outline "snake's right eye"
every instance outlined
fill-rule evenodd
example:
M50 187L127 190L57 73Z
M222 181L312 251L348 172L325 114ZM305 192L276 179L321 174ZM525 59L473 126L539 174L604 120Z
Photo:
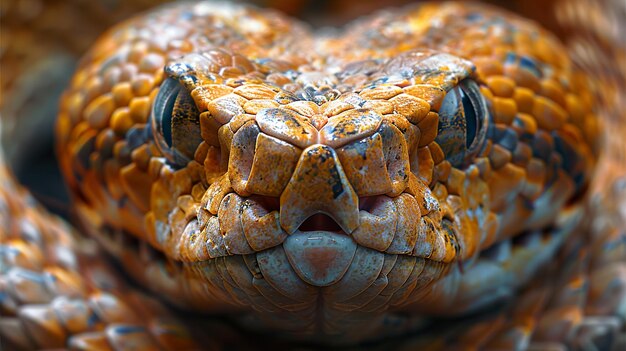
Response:
M155 142L158 148L166 159L174 166L184 166L192 159L198 145L202 142L199 119L199 112L189 92L175 78L168 78L162 83L154 102L150 122Z
M468 164L484 146L489 119L489 112L484 98L477 83L471 79L466 79L447 92L439 111L439 123L436 141L443 150L447 160L455 167L462 167Z

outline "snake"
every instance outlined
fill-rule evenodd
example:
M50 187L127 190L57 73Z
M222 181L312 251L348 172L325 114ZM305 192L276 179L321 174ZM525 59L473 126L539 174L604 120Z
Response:
M589 236L589 190L600 155L602 131L590 78L572 62L556 37L529 20L487 5L459 3L428 4L380 12L338 29L316 31L279 13L243 5L201 2L166 5L121 23L106 32L83 57L62 98L55 132L60 166L72 196L79 232L41 209L4 169L0 213L4 224L0 276L0 334L14 349L201 349L279 347L302 345L444 349L551 349L614 345L623 329L626 283L623 233L618 229ZM272 336L277 339L261 346L249 340Z

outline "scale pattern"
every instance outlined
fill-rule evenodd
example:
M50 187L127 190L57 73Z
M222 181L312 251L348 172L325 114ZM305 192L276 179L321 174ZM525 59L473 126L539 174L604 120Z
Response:
M185 327L156 300L128 286L108 264L93 242L83 241L66 223L44 211L24 189L17 187L11 174L2 165L0 193L0 268L0 345L9 349L48 349L65 347L75 350L100 349L127 349L132 346L148 349L179 350L197 348Z
M583 76L574 69L557 40L527 21L488 7L453 4L426 6L378 15L353 24L342 35L313 36L308 29L277 14L244 7L201 3L166 7L114 28L94 46L83 62L63 100L57 130L63 171L75 196L77 210L85 228L140 283L176 305L203 311L231 313L251 328L281 329L290 338L311 339L325 334L330 342L349 342L369 337L397 335L415 328L423 316L458 316L515 296L519 287L526 286L513 307L504 307L496 317L468 326L460 323L437 337L429 347L520 347L557 341L576 346L588 341L583 331L609 326L615 336L621 327L615 314L624 297L623 248L617 233L590 239L575 231L585 220L582 204L596 158L597 120L593 113L594 99ZM589 289L577 291L582 298L548 304L569 293L569 282L585 280L590 271ZM531 280L539 268L556 257L561 264L546 276L560 275L562 285L541 277ZM586 300L589 291L607 292L610 284L617 286L609 307L597 307L599 298ZM594 244L618 247L607 259L598 260L604 249L581 250ZM581 324L562 326L570 317L577 312ZM581 318L587 313L610 317L593 320ZM477 115L472 141L469 124L473 114ZM470 106L460 99L470 95Z
M548 32L489 8L456 5L421 7L402 14L385 14L354 24L340 36L314 37L304 27L277 14L237 6L200 4L172 6L121 25L97 43L77 72L63 102L58 127L62 168L77 197L77 209L88 231L121 260L132 276L176 303L213 312L253 309L264 324L306 335L329 334L345 340L362 338L364 327L377 329L389 310L452 315L476 309L510 294L548 260L581 220L580 197L586 187L595 159L596 119L591 110L593 99L556 40ZM479 82L473 114L452 97L466 81ZM494 245L489 254L509 249L505 262L494 270L485 267L480 254ZM475 137L466 136L473 122ZM485 98L490 111L480 103Z

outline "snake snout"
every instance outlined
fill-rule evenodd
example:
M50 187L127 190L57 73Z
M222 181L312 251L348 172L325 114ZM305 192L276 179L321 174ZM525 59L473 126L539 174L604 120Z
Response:
M318 213L323 213L329 216L347 233L352 233L359 224L358 196L350 185L338 159L336 152L330 147L323 145L313 145L303 152L293 175L290 181L281 196L281 226L290 234L294 233L306 219Z

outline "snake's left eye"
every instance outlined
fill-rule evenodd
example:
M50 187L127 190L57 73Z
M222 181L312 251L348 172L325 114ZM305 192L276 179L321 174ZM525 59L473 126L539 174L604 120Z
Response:
M436 141L442 149L448 161L455 167L459 168L467 165L483 147L486 137L489 115L486 103L477 83L471 79L465 79L455 87L448 91L439 111L439 123Z
M199 119L199 112L189 92L175 78L167 78L160 87L154 102L150 120L153 136L158 148L171 164L179 166L184 166L192 159L198 146L202 141Z

